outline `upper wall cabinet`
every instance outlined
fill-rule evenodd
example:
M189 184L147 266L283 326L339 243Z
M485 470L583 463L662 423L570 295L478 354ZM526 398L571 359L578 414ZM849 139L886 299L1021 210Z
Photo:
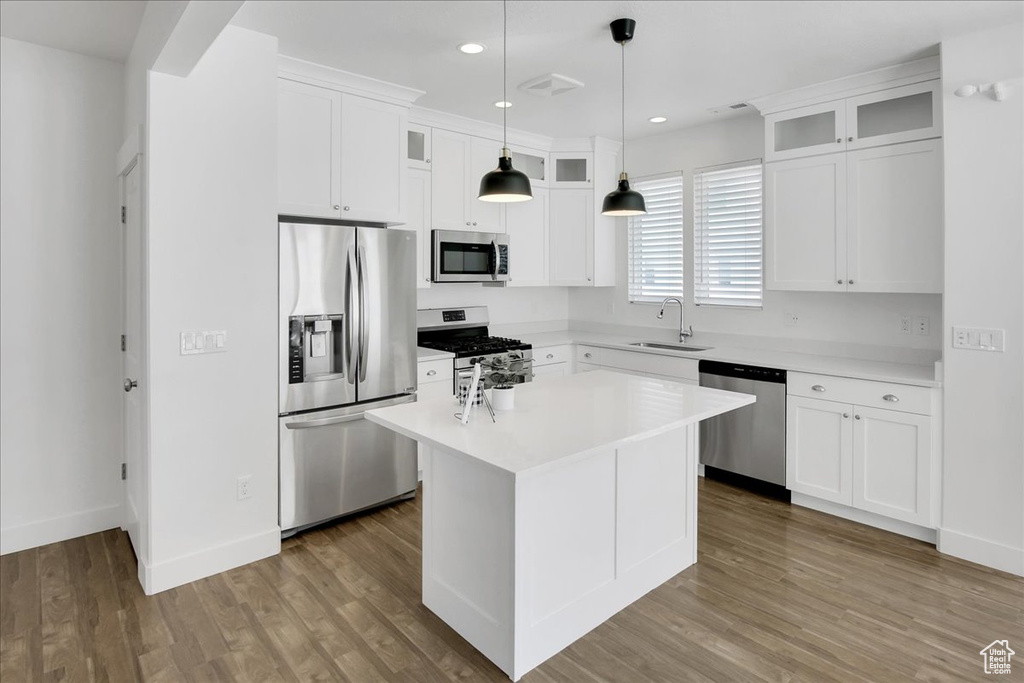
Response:
M432 132L431 164L432 178L432 229L463 230L490 232L504 232L504 213L498 203L480 201L478 197L480 180L483 175L497 167L501 143L486 139L435 128Z
M558 152L550 154L552 171L548 185L553 188L574 189L593 189L593 165L594 159L593 154L587 153L565 152Z
M766 161L775 161L931 138L941 136L941 109L938 105L940 81L932 80L779 112L765 116Z
M512 156L514 168L524 173L531 180L531 186L545 188L549 186L547 174L547 153L535 150L512 146L510 149Z
M278 132L278 176L279 210L281 214L388 223L396 223L402 220L407 147L407 108L286 79L279 79Z
M431 160L431 131L429 127L409 123L407 134L407 167L425 170L430 170Z

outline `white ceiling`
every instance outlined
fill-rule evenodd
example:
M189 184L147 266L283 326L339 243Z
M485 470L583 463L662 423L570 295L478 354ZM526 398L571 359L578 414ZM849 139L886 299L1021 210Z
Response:
M0 4L0 35L14 39L119 62L126 61L142 18L146 3L142 0L3 0Z
M637 20L636 38L626 46L628 139L715 119L708 109L935 54L941 40L1022 17L1023 2L813 1L570 1L508 0L508 32L509 127L554 136L599 135L619 139L619 47L611 39L607 23L623 15ZM492 104L501 98L501 3L496 1L247 1L232 23L280 37L280 53L427 91L417 105L499 123L502 115ZM585 88L550 98L540 98L515 90L518 84L552 71L584 82ZM482 55L461 55L455 45L468 41L483 42L488 48ZM669 122L654 126L646 118L667 115Z

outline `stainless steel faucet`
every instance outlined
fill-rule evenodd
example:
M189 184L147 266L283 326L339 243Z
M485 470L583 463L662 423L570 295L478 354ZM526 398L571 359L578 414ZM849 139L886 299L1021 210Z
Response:
M687 339L693 336L693 329L691 324L688 330L684 329L684 322L683 303L678 297L669 297L664 299L661 305L661 308L657 316L658 319L663 319L666 305L670 302L674 302L679 305L680 313L679 338L679 343L686 343Z

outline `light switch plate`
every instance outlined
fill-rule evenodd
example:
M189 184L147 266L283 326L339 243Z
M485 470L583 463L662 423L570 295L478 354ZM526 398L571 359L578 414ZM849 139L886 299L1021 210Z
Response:
M953 326L953 348L973 350L1003 352L1005 348L1005 331L1000 329L959 327Z
M227 352L226 339L226 330L215 330L213 331L193 331L180 333L180 355L190 355Z

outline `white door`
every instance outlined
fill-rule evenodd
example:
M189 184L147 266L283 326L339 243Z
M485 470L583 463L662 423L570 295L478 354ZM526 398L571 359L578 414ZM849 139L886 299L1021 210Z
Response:
M548 284L548 210L549 190L541 188L533 187L533 200L506 204L506 228L510 241L510 280L507 286L544 286Z
M853 409L851 405L794 396L788 396L787 403L786 487L792 491L847 505L852 505L853 433Z
M549 260L550 286L586 286L592 283L593 223L594 202L592 190L570 190L559 189L550 191L549 202Z
M908 522L925 526L932 526L930 508L930 418L926 416L854 405L855 414L853 440L853 504L858 508Z
M815 155L846 151L846 115L845 102L840 100L779 112L765 116L766 161L777 161Z
M278 200L280 214L336 218L341 217L341 118L342 96L339 92L279 78L278 83Z
M943 284L943 185L941 140L935 139L864 149L847 153L847 196L848 206L847 237L848 291L875 292L941 293Z
M764 211L766 254L765 288L769 289L819 291L846 291L846 162L846 153L827 155L765 164L765 204Z
M937 137L941 136L941 108L939 104L941 97L940 80L929 81L885 90L846 99L847 150L852 150Z
M141 213L141 163L137 162L122 178L122 204L123 208L122 251L123 264L122 365L124 423L123 443L125 459L125 524L137 556L144 559L149 557L147 525L148 514L146 466L143 441L144 395L147 391L143 375L143 355L145 347L142 322L143 300Z
M534 381L541 381L548 378L563 376L569 374L566 362L559 362L546 365L534 366L532 370Z
M429 223L430 217L431 187L431 172L417 168L410 168L407 172L407 191L406 223L395 228L411 230L417 232L417 254L416 277L417 288L429 288L431 273L430 267L431 251L431 239Z
M345 93L342 97L341 136L341 182L342 218L346 219L375 222L398 222L403 218L402 201L407 162L407 110L401 107L351 95Z
M480 201L479 196L480 181L484 175L497 168L501 147L501 142L474 137L471 141L470 169L466 193L469 203L469 213L472 230L484 232L505 232L505 221L501 203Z
M469 176L469 162L471 138L467 135L436 129L432 129L432 147L431 228L449 230L470 230L472 226L468 211L468 202L466 194Z

